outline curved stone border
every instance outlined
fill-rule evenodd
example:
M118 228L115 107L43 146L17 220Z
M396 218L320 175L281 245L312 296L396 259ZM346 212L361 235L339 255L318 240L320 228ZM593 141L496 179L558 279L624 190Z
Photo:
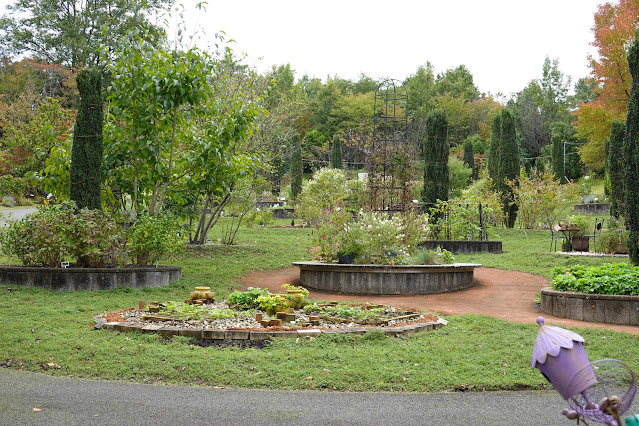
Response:
M482 252L498 254L503 252L502 247L502 241L487 241L465 240L425 240L417 245L423 249L434 250L440 247L453 253L477 253Z
M481 264L460 263L441 265L392 265L352 264L337 264L313 261L309 262L292 262L300 268L300 281L305 287L334 293L372 295L410 295L440 293L468 288L473 285L474 268L481 267Z
M175 266L141 267L111 268L60 268L13 266L5 265L0 267L0 284L5 285L18 285L45 288L60 291L93 290L108 290L121 287L141 288L150 287L159 287L167 285L181 278L183 268Z
M271 338L290 338L319 336L321 334L343 334L347 333L362 334L369 330L376 329L383 330L387 336L403 336L421 331L436 330L447 324L445 319L440 318L435 322L416 323L393 327L353 327L337 329L322 329L309 327L295 330L277 331L269 331L267 327L263 330L230 330L208 329L185 329L174 327L165 327L161 325L147 325L128 322L108 322L99 314L94 319L94 328L98 329L102 328L126 332L156 333L162 336L183 336L206 341L228 341L232 342L249 341L262 341Z
M608 295L555 291L550 288L543 288L541 292L540 310L544 313L559 317L594 322L639 326L639 296L619 295Z

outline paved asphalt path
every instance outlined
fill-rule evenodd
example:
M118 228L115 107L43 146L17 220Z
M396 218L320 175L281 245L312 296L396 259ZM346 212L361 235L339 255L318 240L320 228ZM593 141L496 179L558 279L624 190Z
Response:
M555 390L530 392L489 392L406 394L392 393L359 393L217 389L209 387L190 387L163 385L149 385L67 378L5 369L0 369L0 425L236 425L240 426L283 425L395 425L440 425L513 426L538 425L553 426L575 424L560 414L566 403ZM639 405L635 403L632 413L639 412Z
M3 216L0 216L0 226L5 224L5 217L11 219L19 219L36 210L36 207L27 207L23 208L16 208L4 210L0 210L0 214Z

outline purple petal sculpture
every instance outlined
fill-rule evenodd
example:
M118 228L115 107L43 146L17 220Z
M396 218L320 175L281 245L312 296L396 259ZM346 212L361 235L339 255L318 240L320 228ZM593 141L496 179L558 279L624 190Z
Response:
M544 325L544 317L539 317L536 322L541 326L533 349L531 366L539 369L541 372L566 400L572 396L581 393L597 382L588 357L583 347L584 337L571 331L559 327Z

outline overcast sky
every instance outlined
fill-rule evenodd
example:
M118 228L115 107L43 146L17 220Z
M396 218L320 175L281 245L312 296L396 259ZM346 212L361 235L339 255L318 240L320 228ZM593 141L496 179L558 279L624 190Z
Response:
M215 32L222 30L235 41L234 50L248 54L247 62L262 71L274 65L290 63L298 79L305 74L323 79L330 75L356 80L361 72L375 79L390 78L402 80L416 72L417 68L428 61L434 65L436 73L464 64L473 74L475 83L481 92L510 94L522 90L531 79L540 78L544 58L559 59L559 69L574 80L589 75L587 55L595 52L590 44L593 40L593 15L603 0L541 0L529 1L505 0L328 0L209 0L205 14L194 11L197 0L177 0L187 9L186 20L189 32L199 26L207 33L209 41ZM0 0L0 5L13 2L8 0Z

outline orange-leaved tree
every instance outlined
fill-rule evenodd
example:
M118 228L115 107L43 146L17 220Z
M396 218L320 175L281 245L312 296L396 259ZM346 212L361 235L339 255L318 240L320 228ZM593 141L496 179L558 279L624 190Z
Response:
M635 31L639 22L639 0L619 0L618 4L607 3L600 5L594 16L593 30L595 39L592 44L597 50L597 56L589 55L591 77L596 83L596 99L588 103L581 103L576 111L576 136L588 142L580 148L580 156L587 167L597 170L604 169L604 144L610 133L611 123L616 120L624 122L628 105L631 82L631 78L626 57L628 48L634 39Z

